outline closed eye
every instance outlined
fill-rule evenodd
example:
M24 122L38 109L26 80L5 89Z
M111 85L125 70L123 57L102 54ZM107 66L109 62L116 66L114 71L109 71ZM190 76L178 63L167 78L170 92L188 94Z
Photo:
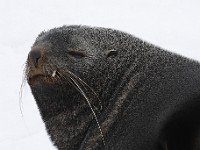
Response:
M86 56L87 55L83 52L77 51L69 51L68 54L76 58L82 58Z

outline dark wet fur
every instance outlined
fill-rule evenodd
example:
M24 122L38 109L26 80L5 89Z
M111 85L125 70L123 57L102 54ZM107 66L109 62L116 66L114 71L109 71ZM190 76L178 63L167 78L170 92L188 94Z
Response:
M80 149L135 150L200 150L200 64L195 61L164 50L141 40L129 34L115 30L103 28L94 28L86 26L64 26L60 28L56 28L40 34L33 45L32 49L44 49L43 70L47 76L46 78L39 78L32 85L29 80L29 72L32 66L27 62L27 67L26 76L51 139L57 148L61 150L68 149ZM56 73L55 77L49 77L56 69Z

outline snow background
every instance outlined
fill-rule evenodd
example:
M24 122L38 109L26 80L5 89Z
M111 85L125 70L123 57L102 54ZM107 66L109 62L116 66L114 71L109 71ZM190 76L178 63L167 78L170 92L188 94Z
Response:
M38 110L27 83L24 88L23 95L23 118L20 112L19 103L19 94L25 60L32 44L39 33L44 30L64 25L78 24L96 26L109 27L125 31L152 43L160 46L171 51L176 52L188 57L200 60L200 48L199 44L200 40L200 0L150 0L152 1L144 0L83 0L33 0L0 0L0 66L1 70L0 77L0 150L42 150L46 149L51 150L55 149L52 145L46 132Z

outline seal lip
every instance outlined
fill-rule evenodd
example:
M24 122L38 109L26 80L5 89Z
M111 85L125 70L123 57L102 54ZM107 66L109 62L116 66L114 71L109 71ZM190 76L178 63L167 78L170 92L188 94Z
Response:
M28 75L30 79L35 78L38 76L47 76L44 71L43 71L40 69L32 69L34 70L30 70L28 73Z
M28 82L29 84L33 84L38 81L40 81L40 79L47 78L47 76L50 76L46 74L45 73L42 69L34 69L36 68L32 69L28 72L27 78L28 76Z
M31 86L32 85L37 82L44 81L46 81L51 82L56 81L52 79L56 77L54 76L58 76L57 71L57 69L56 69L50 74L47 72L41 71L43 70L33 70L29 72L28 78L28 82Z
M47 76L41 73L42 74L36 74L32 75L29 77L28 78L28 82L30 85L34 85L35 82L39 82L41 78L42 79L43 79L47 77Z
M40 77L46 77L50 75L45 75L41 73L42 74L38 73L40 74L35 74L29 77L29 79L34 79Z

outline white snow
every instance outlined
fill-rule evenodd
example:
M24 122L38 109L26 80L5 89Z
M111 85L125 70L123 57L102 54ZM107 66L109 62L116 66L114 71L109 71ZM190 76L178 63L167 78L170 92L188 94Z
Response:
M22 81L22 77L25 60L32 44L39 33L44 30L64 25L79 24L95 26L109 27L125 31L133 34L145 40L160 46L164 48L181 54L188 57L200 60L200 48L199 44L200 38L200 0L170 0L166 1L152 0L151 1L145 0L84 0L30 0L1 0L0 3L0 87L0 150L51 150L56 149L52 145L46 132L38 110L29 88L27 84L23 89L23 118L20 112L19 92Z

